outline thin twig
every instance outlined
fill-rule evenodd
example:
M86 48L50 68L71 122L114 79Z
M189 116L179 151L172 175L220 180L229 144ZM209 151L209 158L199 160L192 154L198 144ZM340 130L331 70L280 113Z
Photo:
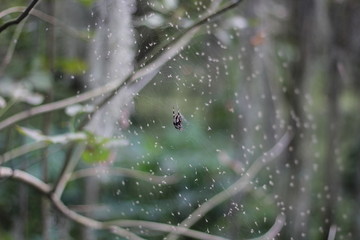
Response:
M62 171L53 189L54 193L58 196L61 196L65 188L65 187L69 180L71 176L71 174L74 170L79 160L81 155L83 152L85 148L85 144L78 144L78 147L77 145L73 151L73 148L69 149L68 155Z
M23 155L33 151L41 149L49 145L47 142L35 142L23 145L22 145L19 147L13 149L5 153L1 156L0 157L0 163L4 163L9 161L15 158Z
M161 51L156 58L152 58L152 62L145 66L140 68L130 75L123 81L114 81L102 87L71 97L59 101L46 104L15 114L8 118L0 122L0 130L1 130L18 122L33 116L48 112L62 109L70 105L83 102L108 93L112 93L99 104L101 106L107 102L113 95L117 93L119 89L134 81L151 73L158 69L180 51L184 45L188 43L192 37L197 31L199 27L220 14L238 5L243 0L239 0L234 3L227 6L199 21L189 28L183 31L179 39L175 39L169 43L167 48Z
M10 63L13 56L13 54L19 38L23 29L23 27L26 21L23 21L17 26L10 43L5 56L1 64L0 69L0 76L1 76L9 63Z
M119 220L115 221L111 221L107 224L115 225L128 228L129 227L145 228L150 229L155 231L166 232L180 233L184 236L185 236L197 239L210 240L226 240L228 239L222 237L213 235L198 231L185 228L162 223L152 222L148 221L130 220Z
M154 49L155 53L153 54L151 53L149 54L150 58L144 61L139 65L147 65L150 60L151 62L151 59L155 58L163 51L171 47L177 39L179 39L185 36L189 32L194 30L198 28L204 24L210 22L220 15L233 8L240 4L243 0L238 0L233 3L230 4L211 14L200 20L185 30L179 33L177 34L179 35L174 36L174 40L167 43L163 46L159 46L158 49Z
M204 203L192 213L190 214L188 218L181 222L179 226L189 228L202 218L211 210L226 200L244 190L261 169L279 156L286 148L290 141L290 135L287 131L278 142L267 152L263 153L261 157L255 160L255 161L251 166L244 174L243 176L229 187L223 191L217 194L210 199ZM177 238L176 234L171 233L166 239L173 240Z
M62 109L70 105L83 102L103 94L108 92L115 88L114 83L89 91L85 93L58 101L46 104L23 111L13 115L4 120L0 122L0 130L12 125L20 121L36 115Z
M72 36L79 38L83 40L88 40L88 35L69 26L58 19L41 11L34 8L28 14L36 17L43 21L62 28L63 29L69 34ZM27 7L18 6L17 7L13 7L0 12L0 18L4 17L6 15L17 12L21 12L25 10L26 8Z
M108 230L119 236L125 237L126 239L139 240L144 240L144 239L129 231L120 227L115 225L111 225L109 226L103 222L92 219L79 214L71 210L65 205L63 203L56 195L57 194L50 195L50 199L54 206L61 212L70 219L87 227L88 227L99 230Z
M331 224L329 231L327 240L334 240L336 235L337 230L337 226L333 224L332 226Z
M37 4L39 0L33 0L29 5L24 11L23 13L19 15L16 19L11 20L5 23L1 26L0 27L0 33L9 27L13 25L19 24L25 17L27 17L32 8L34 8L36 4Z
M0 178L10 178L18 180L36 189L47 196L50 193L51 187L47 184L32 175L20 170L14 170L10 168L6 167L0 167Z
M156 231L171 232L198 239L215 240L227 240L224 238L189 229L182 227L159 223L146 221L124 220L105 222L86 217L75 212L70 209L63 203L58 195L52 191L51 185L47 184L30 174L20 170L13 170L7 167L0 167L0 178L10 178L19 181L37 189L40 193L49 197L51 203L66 217L84 226L99 230L108 230L119 236L134 240L144 240L144 239L129 231L121 227L145 227Z
M132 233L125 229L115 226L110 226L109 229L111 232L119 236L127 236L126 239L139 240L146 240L142 238L133 233Z
M166 185L173 184L177 183L180 180L178 176L173 175L169 176L156 176L143 171L127 169L128 168L115 168L105 167L102 167L98 168L92 168L82 169L75 172L71 173L71 177L70 181L73 181L80 178L89 177L93 177L99 174L101 175L102 173L107 176L110 175L121 175L123 176L135 178L155 184L162 184Z
M248 240L270 240L275 239L276 235L280 232L285 223L285 216L281 214L279 215L278 215L272 227L263 235L259 237L250 239Z

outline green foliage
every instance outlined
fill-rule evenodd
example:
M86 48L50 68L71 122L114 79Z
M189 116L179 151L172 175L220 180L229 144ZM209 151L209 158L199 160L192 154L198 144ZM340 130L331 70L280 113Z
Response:
M64 72L64 73L71 74L75 75L84 73L84 71L86 71L88 67L86 62L80 59L73 58L71 59L57 59L56 65L58 69Z
M94 4L95 0L79 0L80 3L87 7L90 7Z
M38 142L45 142L49 144L67 144L73 142L85 142L86 146L85 150L82 155L83 160L87 163L97 163L102 162L108 160L111 152L111 148L121 146L127 145L126 141L119 139L113 139L101 137L94 134L90 132L79 132L71 133L73 132L58 135L50 136L43 135L40 130L27 128L18 126L17 129L20 133Z
M110 155L110 149L105 145L110 142L110 138L103 138L95 135L89 132L87 132L86 148L82 155L83 160L88 163L97 163L102 162L108 160L108 159Z

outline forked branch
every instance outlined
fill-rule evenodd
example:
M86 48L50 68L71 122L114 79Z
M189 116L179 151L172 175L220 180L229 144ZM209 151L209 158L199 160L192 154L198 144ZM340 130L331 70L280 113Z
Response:
M144 240L144 239L129 231L118 226L112 225L108 225L100 221L95 220L81 215L73 211L64 205L59 196L52 192L52 188L50 185L43 182L39 179L30 174L20 170L13 170L10 168L4 167L0 167L0 178L6 178L13 179L26 184L34 188L44 195L48 197L50 201L63 215L72 220L87 227L100 230L107 230L112 232L120 236L128 239L139 240Z
M179 234L183 234L186 236L197 239L210 240L227 240L224 238L193 230L186 229L181 227L160 223L143 221L125 220L106 222L99 221L79 214L70 209L64 204L56 193L52 191L52 187L30 174L20 170L15 170L5 167L0 167L0 179L3 178L13 179L26 184L34 188L49 198L51 203L66 217L84 226L99 230L107 230L119 236L124 237L127 239L136 240L144 240L144 239L129 231L121 227L144 227L155 231L170 232L175 232Z

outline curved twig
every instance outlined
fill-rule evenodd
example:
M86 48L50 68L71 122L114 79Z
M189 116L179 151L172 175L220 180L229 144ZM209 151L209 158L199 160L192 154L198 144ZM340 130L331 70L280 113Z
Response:
M8 65L10 63L13 56L13 54L19 38L23 29L24 23L25 25L26 20L22 22L17 26L10 43L5 56L0 66L0 76L1 76Z
M115 221L107 222L110 224L119 226L124 227L130 227L145 228L150 229L155 231L180 233L184 236L185 236L197 239L210 240L226 240L228 239L222 237L213 235L198 231L185 228L162 223L152 222L148 221L130 220L119 220Z
M31 142L33 143L26 144L19 147L13 149L7 152L0 156L0 163L5 163L15 158L23 155L33 151L41 149L49 145L47 142Z
M53 188L53 192L58 196L61 196L71 176L71 174L74 170L79 160L81 155L83 152L85 148L85 144L82 143L75 147L68 150L68 158L67 156L66 161L64 164L62 171Z
M24 18L28 16L29 12L33 9L38 2L40 0L33 0L26 8L22 14L21 14L15 19L9 21L5 23L1 26L0 27L0 33L9 27L13 25L19 24Z
M28 14L36 17L43 21L53 25L61 27L63 29L69 34L75 37L79 38L83 40L88 40L88 39L87 35L67 25L58 19L41 11L34 8ZM13 7L0 12L0 18L1 18L9 14L17 12L21 12L25 10L26 8L27 7L18 6L17 7Z
M211 210L226 200L244 190L249 183L264 166L268 164L273 160L277 158L286 148L290 141L290 135L287 131L278 142L267 152L263 153L261 157L258 158L244 174L243 176L229 187L223 191L217 194L207 201L205 202L185 219L179 226L189 228L202 218ZM165 239L172 240L177 239L177 234L172 233Z
M37 178L32 175L20 170L14 170L10 168L6 167L0 167L0 178L10 178L18 180L34 188L40 192L45 195L49 194L51 190L51 187Z
M180 180L178 176L173 175L169 176L159 176L153 175L143 171L127 169L127 168L100 167L100 169L98 168L92 168L82 169L72 173L71 176L70 181L72 181L76 180L80 178L89 177L93 177L99 174L103 173L107 175L121 175L123 176L135 178L155 184L162 184L166 185L173 184L177 183Z
M32 108L28 110L15 114L8 118L0 122L0 130L1 130L29 117L44 113L62 109L70 105L83 102L108 93L112 93L102 101L98 106L101 106L105 103L121 88L132 82L153 72L158 69L180 51L182 50L183 46L189 42L193 35L197 32L200 27L222 13L237 6L242 0L239 0L227 6L206 17L182 32L178 38L176 38L169 43L166 48L162 48L160 53L155 57L152 60L149 64L141 67L123 81L114 81L104 86L69 98Z
M281 214L279 215L278 215L272 227L263 235L259 237L250 239L248 240L270 240L275 238L276 236L281 230L285 223L285 216Z

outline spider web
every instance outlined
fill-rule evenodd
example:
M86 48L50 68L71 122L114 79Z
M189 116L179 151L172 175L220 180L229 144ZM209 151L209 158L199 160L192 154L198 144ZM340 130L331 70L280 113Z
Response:
M297 131L293 137L305 139L313 143L304 156L310 159L318 159L316 123L310 84L302 89L292 85L291 81L287 79L289 63L292 53L284 47L278 50L271 40L266 17L254 27L250 27L250 20L243 17L246 13L239 11L207 24L183 50L160 69L147 86L134 94L131 103L130 118L126 126L119 126L121 136L129 140L129 147L119 150L114 165L162 176L176 176L179 181L174 184L155 184L123 177L119 183L109 186L110 191L119 201L106 213L109 218L120 215L127 219L139 219L177 225L184 221L198 209L210 202L219 194L224 193L225 200L215 205L191 228L197 230L231 239L255 238L260 236L270 229L280 216L287 216L287 223L296 226L293 212L300 212L301 218L309 215L310 211L305 204L297 206L292 205L295 200L285 194L295 187L306 193L310 193L311 187L308 182L317 171L317 162L304 161L309 171L305 173L292 173L300 161L292 156L292 146L286 149L284 154L289 156L291 162L284 160L284 155L276 156L276 162L265 166L238 194L230 194L228 190L232 184L248 174L247 170L258 163L281 139L286 132L291 132L297 127L304 125L305 130ZM170 23L166 25L167 20L152 29L157 32L155 37L140 27L137 42L143 42L146 50L170 37L180 27L197 18L193 13L203 14L209 6L198 1L181 6L184 12L177 24L171 22L175 20L165 14L155 14L156 18L166 16ZM303 94L301 110L306 117L306 121L301 122L288 98L288 94L296 96ZM173 127L172 109L181 112L184 127L180 132ZM165 237L143 229L137 231L155 239ZM140 18L140 22L146 22L151 16ZM308 201L312 196L304 194L304 200ZM153 4L145 1L149 5Z
M139 193L144 199L144 195L151 200L148 204L155 204L156 208L148 212L147 220L158 220L159 214L168 223L176 225L187 217L199 206L227 188L240 177L225 161L230 159L231 163L242 165L244 170L275 141L263 140L257 147L255 139L261 138L260 121L251 122L250 117L241 114L243 108L257 110L254 101L262 101L255 96L252 100L237 83L243 80L230 75L228 69L235 64L243 65L241 58L245 48L238 44L239 53L231 53L231 49L213 35L218 28L215 23L192 40L189 46L159 71L150 84L145 87L134 99L135 110L131 120L131 126L126 134L130 142L129 155L120 157L130 169L145 169L157 175L176 175L180 177L179 184L162 188L153 187L147 190L147 183L138 183ZM273 224L277 212L265 210L270 206L274 206L273 198L268 193L268 187L263 183L270 180L265 174L265 178L256 179L252 186L244 193L231 197L200 220L195 229L230 238L239 237L251 238L260 235ZM181 113L184 118L184 130L177 131L172 124L172 108ZM236 131L242 131L254 137L244 137ZM160 196L156 197L160 192L164 194L164 199ZM132 214L128 212L122 212L127 216ZM228 223L233 221L238 222L233 225ZM242 127L235 126L237 121ZM233 88L234 84L239 89Z

